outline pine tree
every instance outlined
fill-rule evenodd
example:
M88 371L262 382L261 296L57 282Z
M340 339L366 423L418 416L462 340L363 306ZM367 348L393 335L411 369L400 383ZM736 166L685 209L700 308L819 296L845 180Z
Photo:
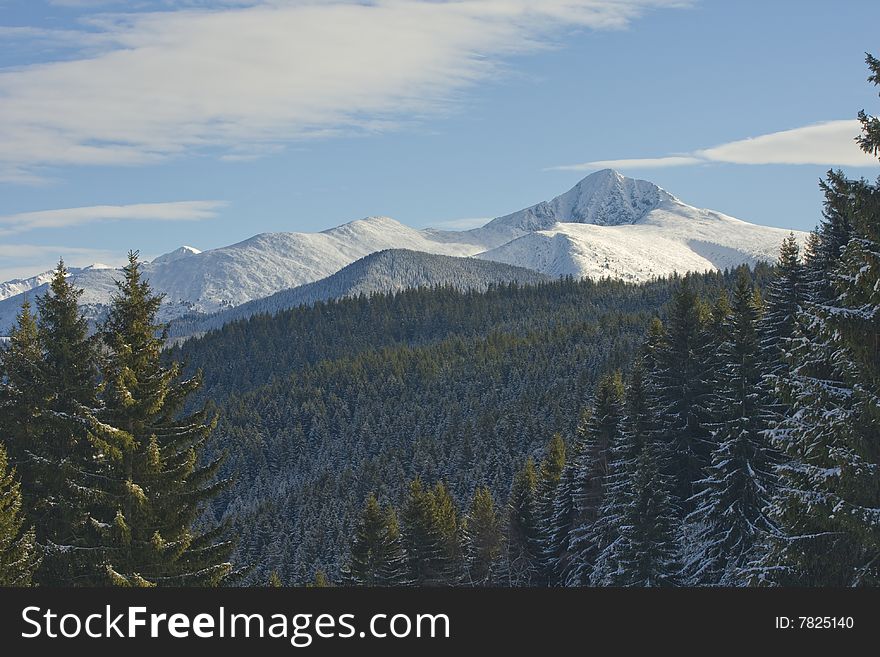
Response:
M687 500L695 491L694 483L702 478L702 469L706 465L711 448L706 427L704 427L707 385L715 373L706 370L704 341L706 336L704 329L705 309L685 278L670 303L668 322L666 326L666 342L658 356L657 371L655 375L660 416L666 438L670 466L676 482L675 495L679 500Z
M463 560L462 549L463 538L456 504L449 490L443 481L438 481L435 485L433 492L434 520L441 538L440 545L440 557L438 567L438 583L446 585L453 585L459 583L462 577Z
M760 328L762 349L768 365L768 374L775 375L786 366L786 352L796 331L797 317L803 306L805 295L805 270L800 258L800 248L795 236L791 233L782 243L779 257L776 264L774 277L767 286L766 301L767 309L761 320Z
M390 505L382 509L375 495L370 494L364 505L351 547L347 577L349 583L359 586L393 586L402 583L403 556L398 525L395 511Z
M485 586L497 583L504 545L502 523L496 511L491 492L485 487L478 487L475 491L471 506L463 522L463 529L465 541L466 582L475 586Z
M82 292L73 286L62 260L55 271L46 294L37 298L38 318L32 316L29 304L24 304L8 348L2 353L2 372L4 381L0 403L4 411L2 424L11 458L21 480L27 523L34 527L43 558L35 580L44 585L72 585L83 583L82 574L90 569L97 553L91 541L88 510L96 497L87 473L93 467L97 445L110 430L96 420L98 357L94 342L89 336L88 325L77 305Z
M430 489L425 489L420 479L417 478L410 483L408 495L401 512L402 528L402 540L406 562L406 581L415 586L435 586L443 584L443 560L444 540L437 518L434 496Z
M551 538L553 531L554 503L566 462L566 446L561 434L557 432L553 434L545 450L545 455L540 464L538 478L538 528L541 546L541 566L539 574L539 583L548 585L553 583L555 579L554 572L556 564L555 557L549 556Z
M148 283L143 280L137 252L132 252L100 333L109 353L104 370L104 421L118 430L105 449L101 517L94 523L103 546L103 573L96 573L97 581L123 586L186 585L194 586L217 585L230 575L232 568L227 559L233 547L231 542L222 538L223 528L196 526L204 505L226 485L226 481L214 482L221 458L202 464L199 459L216 422L205 408L187 416L180 413L187 396L200 386L200 377L181 380L179 363L163 364L161 353L166 332L155 320L162 298L153 294Z
M579 474L583 466L583 457L589 429L591 414L590 409L584 409L581 414L569 452L553 497L553 504L549 530L545 538L544 553L545 562L551 566L551 585L563 585L569 578L572 562L572 553L570 547L571 536L579 521L579 514L576 502L576 486Z
M754 559L756 547L766 534L774 529L765 512L777 481L772 469L775 459L765 436L765 418L761 411L763 402L761 356L758 330L760 310L753 288L745 271L741 269L736 283L731 314L724 323L726 339L718 346L720 368L711 406L715 420L713 438L717 446L713 452L703 480L698 483L701 489L689 502L695 509L685 519L685 544L688 552L683 573L686 582L693 585L713 585L732 586L744 584L743 569Z
M789 411L773 430L772 437L787 459L779 469L783 484L769 511L781 530L767 538L766 552L755 564L753 581L759 583L818 586L880 585L880 523L877 516L880 500L880 382L880 183L847 180L841 172L830 172L823 186L826 198L824 220L811 243L806 264L809 275L808 299L798 318L798 332L791 351L792 366L782 383L791 405ZM861 113L863 132L860 143L865 152L877 154L876 118ZM872 83L880 84L880 62L869 56Z
M22 510L22 498L19 483L16 478L14 469L9 468L6 451L0 443L0 587L17 586L30 586L36 569L40 561L34 529L23 530L25 519Z
M0 431L4 437L9 460L27 485L22 493L26 508L35 509L38 503L36 492L38 486L35 456L40 435L38 418L42 409L48 405L49 397L44 377L43 354L38 332L36 318L32 313L30 303L25 301L17 318L15 326L11 329L8 344L0 350L0 422ZM33 523L35 514L29 512L29 520Z
M679 568L677 535L678 511L673 501L671 477L661 472L658 462L662 462L662 454L654 444L648 444L635 459L632 470L628 474L628 485L617 538L605 548L600 555L590 583L599 586L655 587L677 585Z
M634 502L633 493L637 460L644 450L651 446L653 463L661 475L668 467L660 426L655 410L656 400L642 360L637 360L631 370L626 391L625 414L609 449L610 460L606 477L605 491L597 518L586 534L586 540L591 544L596 555L592 569L583 575L583 582L595 585L607 583L620 566L618 550L623 539L622 528L633 519L627 516ZM663 480L666 484L670 481L667 475Z
M529 456L524 466L514 477L508 502L507 517L507 575L510 586L534 586L540 564L541 550L538 522L537 485L538 481L534 460Z
M588 581L598 549L595 540L593 528L599 517L604 500L612 448L619 442L623 412L624 389L621 372L615 372L600 379L596 391L592 413L579 470L576 476L574 501L578 511L578 518L570 538L570 550L572 554L572 564L566 583L570 586L585 585Z

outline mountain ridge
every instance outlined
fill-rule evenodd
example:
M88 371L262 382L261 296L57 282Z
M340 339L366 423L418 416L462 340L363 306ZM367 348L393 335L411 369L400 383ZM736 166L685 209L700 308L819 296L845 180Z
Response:
M691 207L652 182L625 177L609 168L587 176L564 194L492 220L480 228L462 231L413 228L387 216L370 216L318 232L261 232L237 243L204 251L184 246L158 257L144 265L144 275L165 298L160 317L164 322L186 315L215 313L327 278L368 255L393 248L451 257L470 257L530 269L546 276L609 276L636 282L670 274L729 267L773 259L788 230L754 225L714 211ZM88 317L96 321L111 297L120 270L85 268L70 271L73 281L85 290L82 300ZM0 284L0 336L10 327L24 298L45 292L49 274ZM807 233L794 232L803 240Z

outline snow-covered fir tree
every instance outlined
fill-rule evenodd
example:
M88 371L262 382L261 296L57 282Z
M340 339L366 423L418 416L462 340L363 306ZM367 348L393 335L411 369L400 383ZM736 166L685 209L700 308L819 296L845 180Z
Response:
M403 565L404 557L401 544L399 527L395 511L390 505L382 508L374 494L370 494L367 499L357 526L350 550L350 556L344 579L346 583L358 586L394 586L403 583Z
M734 586L744 583L742 571L754 559L756 546L773 527L765 512L776 484L773 468L775 459L764 431L761 355L758 329L761 310L753 288L745 272L741 270L733 296L731 311L723 323L725 338L718 347L719 370L711 398L713 440L716 444L702 480L697 483L701 490L689 500L694 509L685 519L682 544L686 552L683 565L683 577L686 584Z
M580 586L588 583L595 559L601 547L597 544L594 534L594 525L601 516L600 510L604 502L606 485L612 448L618 443L623 415L624 388L621 373L615 372L602 377L597 386L586 437L574 483L574 503L577 509L578 517L570 537L571 564L566 581L567 586Z
M487 487L481 486L475 490L472 502L463 522L463 527L465 550L465 584L476 586L485 586L495 584L499 581L504 547L502 521L497 512L492 495Z

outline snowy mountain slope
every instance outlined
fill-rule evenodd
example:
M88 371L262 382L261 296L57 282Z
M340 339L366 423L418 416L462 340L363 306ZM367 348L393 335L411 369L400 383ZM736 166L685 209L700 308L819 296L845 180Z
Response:
M370 254L324 279L287 290L204 317L185 316L171 323L171 336L190 335L217 328L228 322L262 313L274 314L282 310L325 300L381 292L398 291L409 288L445 285L462 290L486 290L490 284L515 282L528 284L548 280L548 277L531 270L505 264L463 257L453 257L401 249L392 249Z
M472 255L484 250L482 245L437 241L417 230L385 217L371 217L318 233L264 233L237 244L192 255L149 267L147 274L152 284L166 294L169 301L190 301L199 312L212 312L267 296L278 291L325 278L358 259L382 249L402 248L446 255Z
M610 169L590 174L570 190L553 199L498 218L479 228L466 231L418 230L386 217L369 217L318 233L263 233L236 244L202 252L184 246L145 265L144 273L157 291L167 295L160 316L165 321L185 315L214 313L326 278L367 255L392 248L449 256L469 256L532 269L547 275L612 276L638 281L672 273L715 268L775 259L778 248L787 231L753 225L722 214L689 206L649 181L629 179ZM87 315L94 320L102 315L113 291L118 270L89 268L71 271L76 283L85 289L83 301ZM47 273L33 278L0 285L0 336L6 332L25 297L44 293Z
M791 231L751 224L720 213L689 206L652 183L625 178L609 169L589 176L569 192L551 201L495 220L481 230L491 229L494 225L522 229L522 235L476 257L527 267L552 276L566 275L596 277L607 276L633 281L643 281L677 272L702 271L775 260L782 241ZM807 233L793 231L803 241Z

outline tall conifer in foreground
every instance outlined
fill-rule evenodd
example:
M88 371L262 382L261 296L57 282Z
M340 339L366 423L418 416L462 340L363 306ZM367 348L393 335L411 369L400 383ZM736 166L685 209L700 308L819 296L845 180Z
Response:
M653 376L658 402L658 411L666 441L670 467L676 481L675 494L681 500L687 500L695 491L695 482L702 478L702 469L706 465L711 448L705 423L706 396L713 373L706 370L705 353L706 333L704 329L705 309L686 277L674 295L669 308L664 342L657 355L656 371Z
M594 546L596 558L585 582L594 585L601 585L618 576L625 555L621 552L622 542L640 540L639 536L631 533L625 536L623 530L627 523L634 520L633 511L637 462L642 452L651 447L652 451L653 467L657 469L657 480L662 482L669 494L670 477L662 473L669 469L655 408L655 398L642 361L635 362L629 377L625 400L625 413L620 424L620 429L610 448L610 461L606 477L605 490L597 521L593 524L586 536ZM672 509L672 499L668 503ZM621 581L618 585L627 585Z
M514 477L508 502L507 515L507 573L509 586L531 586L535 584L540 565L541 555L541 546L538 522L537 486L538 482L536 467L533 458L529 457L524 466Z
M624 388L620 371L603 377L598 383L585 441L574 485L574 500L578 513L577 521L570 536L571 566L565 583L570 586L584 585L588 582L594 561L600 549L595 540L594 525L601 516L600 510L605 500L607 479L613 448L619 441L623 413Z
M679 583L678 574L680 567L678 537L678 510L673 500L671 477L661 472L662 454L655 444L648 444L636 458L628 475L628 487L624 496L617 536L601 554L591 580L592 585L603 586L651 587L675 586Z
M495 584L498 580L504 546L503 541L503 529L501 519L498 514L490 491L485 487L478 487L475 491L471 506L463 521L463 527L465 542L466 583L476 586L485 586Z
M38 318L32 314L28 303L24 304L7 348L0 350L0 378L5 379L0 386L0 422L10 459L20 478L27 524L33 526L43 557L35 581L45 585L74 585L88 583L84 573L89 572L98 554L92 541L89 510L96 500L96 492L89 476L102 440L113 430L97 421L98 357L95 342L89 335L88 326L77 305L81 293L70 280L62 260L52 275L48 291L37 299Z
M161 302L143 278L137 252L132 252L100 333L108 350L104 375L104 421L119 431L104 457L105 481L102 504L103 523L96 523L104 549L103 573L96 573L98 580L123 586L220 585L233 569L227 560L233 545L222 537L220 527L197 527L202 508L227 482L214 482L220 459L204 464L199 460L215 422L204 409L187 416L180 413L187 396L201 384L198 377L181 380L179 364L164 365L161 356L165 333L155 319Z
M758 330L760 309L754 290L745 271L741 268L734 293L731 313L724 322L725 339L718 347L720 369L712 396L711 408L715 421L713 428L715 447L703 478L698 484L702 489L690 500L695 509L685 519L686 532L682 542L687 553L683 574L687 584L732 586L744 584L742 571L754 557L756 547L765 534L774 528L765 511L776 486L776 478L773 469L775 459L765 435L765 417L763 413L762 364Z
M16 479L14 470L8 466L6 451L0 443L0 587L19 586L28 586L32 584L33 575L40 561L34 528L24 529L25 518L22 512L22 499L19 483Z
M390 505L383 509L374 494L369 494L360 517L351 548L346 580L355 585L362 586L394 586L402 583L402 571L404 559L396 514Z

